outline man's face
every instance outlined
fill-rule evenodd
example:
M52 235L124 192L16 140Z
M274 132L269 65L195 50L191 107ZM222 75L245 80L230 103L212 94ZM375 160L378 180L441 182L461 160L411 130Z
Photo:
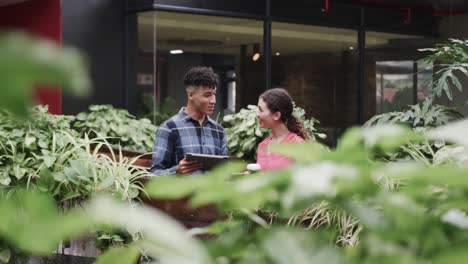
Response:
M196 87L192 86L188 86L187 91L188 99L197 111L209 115L213 113L216 102L216 94L217 88L212 88L205 86L200 86Z

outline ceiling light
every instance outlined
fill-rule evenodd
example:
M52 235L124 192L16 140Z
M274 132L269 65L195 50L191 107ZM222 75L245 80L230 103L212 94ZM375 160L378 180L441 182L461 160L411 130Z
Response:
M183 52L183 50L170 50L170 54L182 54Z
M260 57L260 44L254 44L253 48L253 52L252 59L253 61L257 61Z
M352 46L349 47L350 50L354 50L354 47Z
M276 52L275 55L278 56L280 55L280 52Z

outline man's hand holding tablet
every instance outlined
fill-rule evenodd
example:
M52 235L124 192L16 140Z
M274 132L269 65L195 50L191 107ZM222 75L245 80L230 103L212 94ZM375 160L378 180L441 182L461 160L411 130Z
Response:
M224 161L226 161L230 158L227 156L221 156L204 154L188 153L187 153L184 159L187 162L194 162L194 164L201 164L201 168L200 169L206 170L210 170Z

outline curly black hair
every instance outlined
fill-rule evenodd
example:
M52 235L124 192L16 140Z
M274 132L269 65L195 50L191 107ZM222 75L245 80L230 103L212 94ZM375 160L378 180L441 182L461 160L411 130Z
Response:
M185 86L193 86L197 87L202 86L206 86L210 88L215 88L217 87L219 83L218 76L213 70L211 67L196 66L187 71L184 77L184 82Z

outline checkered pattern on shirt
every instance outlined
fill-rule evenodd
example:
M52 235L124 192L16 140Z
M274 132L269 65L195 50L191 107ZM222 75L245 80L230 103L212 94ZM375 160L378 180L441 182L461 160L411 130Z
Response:
M176 165L184 158L186 153L193 153L228 156L227 142L224 130L222 126L207 116L201 126L198 121L193 119L186 113L184 107L177 114L161 124L156 133L155 146L153 151L151 172L157 175L167 175L176 173Z

